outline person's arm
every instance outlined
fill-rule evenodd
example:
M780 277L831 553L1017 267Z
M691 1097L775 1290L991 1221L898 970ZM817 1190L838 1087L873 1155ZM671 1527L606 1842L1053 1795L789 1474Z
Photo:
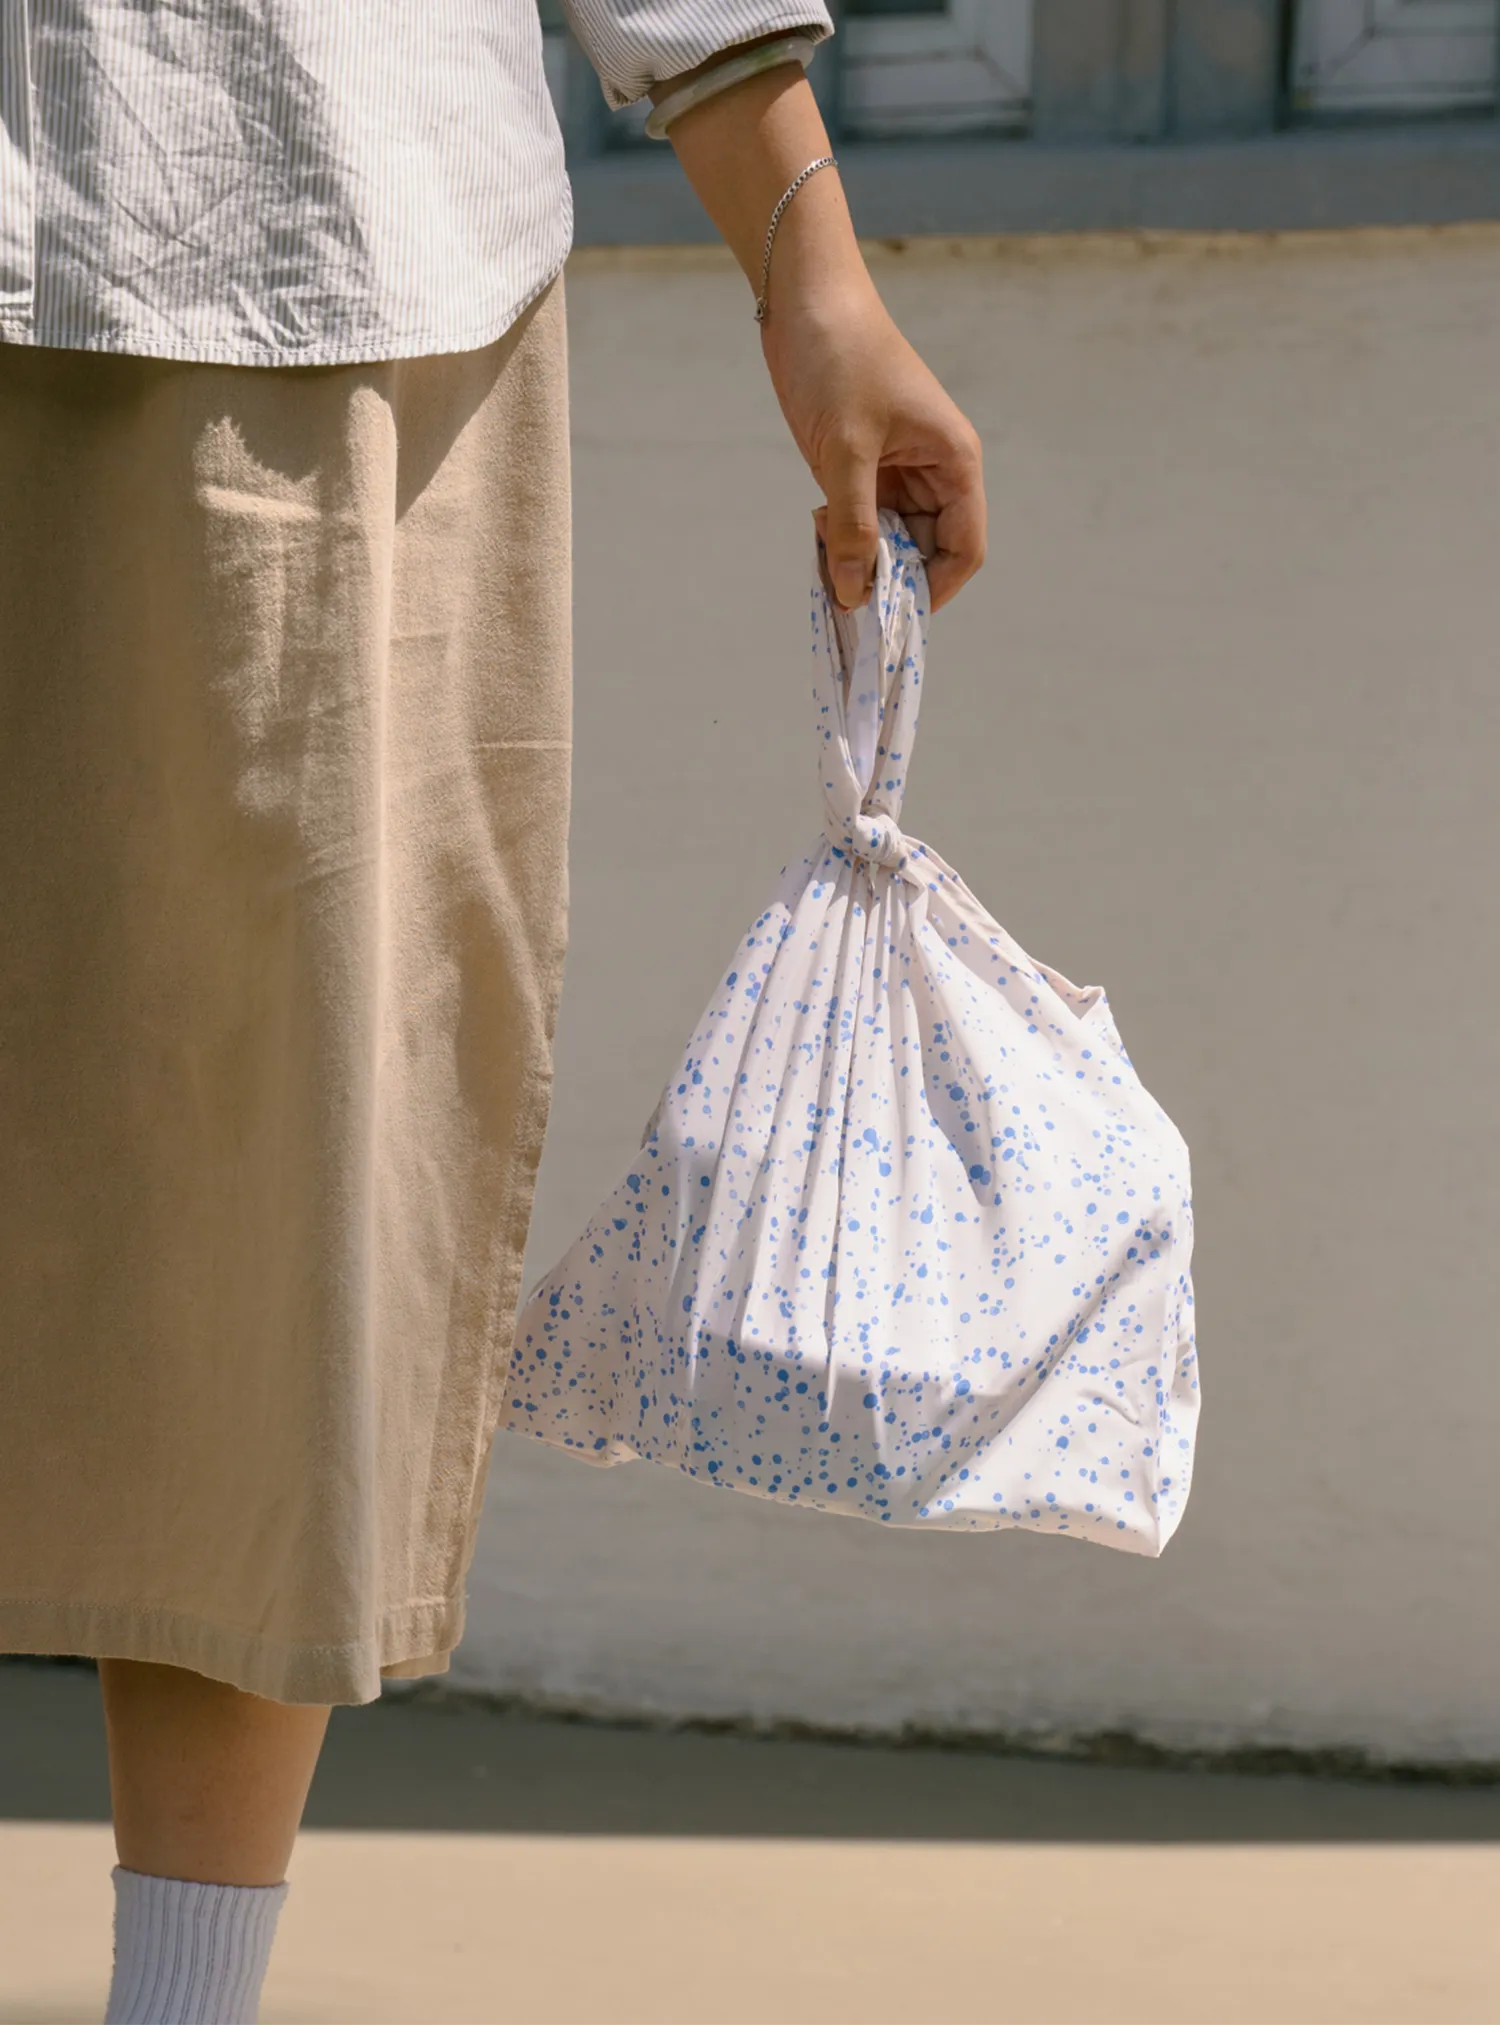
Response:
M816 512L839 599L847 608L865 601L874 571L878 504L901 511L926 557L934 611L951 598L984 561L986 516L978 435L894 324L882 303L860 252L836 166L809 176L783 211L773 244L762 334L763 354L789 428L828 502ZM677 117L668 136L700 199L751 283L751 297L759 290L767 224L781 194L806 164L833 151L802 68L789 63L728 88ZM727 53L650 87L654 103ZM753 48L763 35L735 47Z

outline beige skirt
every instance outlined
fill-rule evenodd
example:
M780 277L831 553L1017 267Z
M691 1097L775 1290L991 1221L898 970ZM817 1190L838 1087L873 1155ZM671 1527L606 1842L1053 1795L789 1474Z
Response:
M546 1117L567 935L571 747L570 520L566 332L560 276L497 342L473 352L358 365L265 369L0 345L0 1651L126 1657L175 1664L285 1702L365 1703L386 1677L442 1673L464 1628L465 1583L504 1384Z

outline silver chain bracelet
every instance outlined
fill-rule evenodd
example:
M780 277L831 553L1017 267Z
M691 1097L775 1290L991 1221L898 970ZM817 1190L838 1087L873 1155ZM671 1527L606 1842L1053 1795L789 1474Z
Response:
M837 165L835 157L828 155L814 161L802 170L785 191L772 212L766 237L760 291L756 299L754 311L755 320L759 323L764 321L767 313L767 292L772 244L780 218L788 202L805 180L821 167Z

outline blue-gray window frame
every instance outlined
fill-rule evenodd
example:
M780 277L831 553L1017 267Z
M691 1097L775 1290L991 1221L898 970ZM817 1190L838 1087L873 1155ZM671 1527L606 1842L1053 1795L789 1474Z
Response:
M1294 0L1035 0L1031 118L1025 137L868 141L843 136L839 114L840 37L823 43L808 73L836 147L858 230L872 238L1017 231L1125 229L1279 229L1500 219L1500 113L1411 120L1393 117L1323 122L1291 114L1288 66ZM705 241L716 236L664 144L617 148L596 76L570 37L562 120L573 182L577 244Z

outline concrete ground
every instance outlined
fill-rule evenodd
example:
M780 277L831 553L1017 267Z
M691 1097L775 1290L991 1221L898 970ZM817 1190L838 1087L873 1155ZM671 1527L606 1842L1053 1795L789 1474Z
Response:
M777 1741L567 1723L442 1701L393 1700L336 1712L314 1786L261 2012L269 2025L937 2025L1490 2025L1500 2018L1500 1789L1115 1769L945 1751ZM112 1839L97 1677L84 1668L0 1662L0 2025L54 2025L101 2018L110 1965Z

